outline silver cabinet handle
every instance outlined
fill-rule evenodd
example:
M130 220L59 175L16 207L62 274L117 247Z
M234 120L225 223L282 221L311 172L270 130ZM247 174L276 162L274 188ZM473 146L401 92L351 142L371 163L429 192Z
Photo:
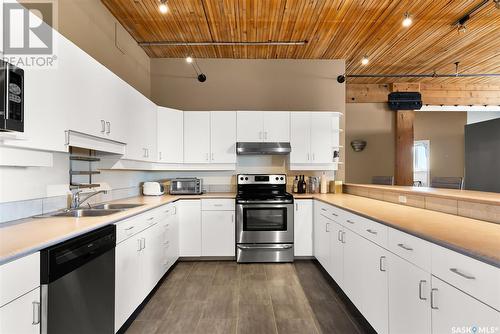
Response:
M209 153L206 153L206 161L209 161Z
M342 232L340 229L338 232L338 241L342 242L342 234L341 236Z
M312 160L315 161L315 153L312 153Z
M110 131L110 125L111 123L110 122L106 122L107 129L106 133L109 134L110 134L111 129Z
M237 245L237 248L242 249L254 250L263 249L289 249L293 247L292 245L274 245L270 246L258 245L252 246L254 245Z
M422 300L427 300L427 298L423 296L422 297L423 291L423 285L427 283L427 281L425 280L420 280L419 283L419 299Z
M149 221L150 221L154 219L156 217L151 217L146 220Z
M32 325L36 325L40 324L40 302L34 301L32 302L33 312Z
M265 131L264 134L264 139L267 139L267 131Z
M346 244L344 243L346 243L345 238L345 232L344 231L340 232L343 233L341 235L341 239L342 243Z
M371 234L375 234L374 235L378 234L378 232L370 229L367 229L365 230Z
M130 226L132 227L130 227L123 229L127 231L132 229L136 226Z
M311 160L310 159L310 155L311 154L307 153L307 161Z
M327 211L327 209L323 208L320 209L323 211Z
M331 213L333 216L338 217L338 214L334 213Z
M326 223L325 227L325 231L327 232L331 232L330 231L329 229L330 223Z
M141 251L142 249L142 240L141 239L137 239L138 243L138 247L137 251Z
M404 249L408 251L413 251L413 248L412 248L401 243L397 245L399 246L399 247Z
M231 223L234 223L234 214L232 214L231 217Z
M435 299L435 292L439 291L438 290L437 288L433 288L432 290L431 288L431 295L430 293L431 301L431 307L432 309L436 309L436 310L440 308L436 306Z
M145 249L146 247L146 238L140 238L142 239L142 243L143 243L142 249Z
M211 153L211 159L213 162L214 158L214 153Z
M149 150L150 149L146 148L146 157L149 158Z
M162 153L160 150L159 155L159 160L162 160Z
M101 120L101 133L102 133L104 134L106 130L106 124L105 120Z
M456 268L450 268L450 271L462 277L470 280L474 280L475 278L476 277L467 274L463 272Z
M351 220L347 220L347 222L351 224L355 224L355 222Z
M386 272L386 269L384 265L386 257L387 256L381 256L379 260L379 270L382 272Z
M146 148L143 148L143 157L146 158L147 157L146 152Z
M224 205L222 204L214 204L214 207L221 207Z

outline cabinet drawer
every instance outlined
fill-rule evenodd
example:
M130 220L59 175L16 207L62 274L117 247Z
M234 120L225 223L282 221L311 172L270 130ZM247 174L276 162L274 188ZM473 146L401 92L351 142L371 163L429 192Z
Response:
M202 211L222 211L220 210L227 211L234 211L235 209L235 200L233 199L202 199L201 202L201 207Z
M456 252L437 245L432 245L432 274L435 276L480 300L492 307L500 311L500 269Z
M367 229L366 224L367 226L366 221L369 221L368 220L362 217L343 210L338 210L337 213L339 216L341 220L340 221L344 226L359 234L363 234L366 230Z
M116 234L117 244L128 238L138 233L143 230L152 225L157 221L156 216L152 212L148 212L148 214L141 214L125 220L116 223Z
M361 235L364 237L385 248L387 248L387 241L388 227L384 225L362 217L364 224L363 229Z
M388 230L388 241L387 245L389 250L403 258L430 273L431 265L431 244L421 239L400 231L390 228Z
M26 293L40 286L40 253L38 252L10 262L0 266L0 306L4 305Z

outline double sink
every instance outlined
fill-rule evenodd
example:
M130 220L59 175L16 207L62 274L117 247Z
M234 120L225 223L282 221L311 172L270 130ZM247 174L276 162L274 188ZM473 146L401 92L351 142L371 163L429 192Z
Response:
M42 216L45 217L73 217L77 218L82 217L93 217L104 216L112 214L136 207L142 206L144 204L101 204L88 208L83 208L73 209L62 211L57 212L50 214Z

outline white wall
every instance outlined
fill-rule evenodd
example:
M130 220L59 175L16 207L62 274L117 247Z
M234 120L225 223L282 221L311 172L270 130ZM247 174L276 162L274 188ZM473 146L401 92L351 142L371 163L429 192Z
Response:
M500 118L500 111L468 111L467 114L467 124L471 124L489 120L494 119Z

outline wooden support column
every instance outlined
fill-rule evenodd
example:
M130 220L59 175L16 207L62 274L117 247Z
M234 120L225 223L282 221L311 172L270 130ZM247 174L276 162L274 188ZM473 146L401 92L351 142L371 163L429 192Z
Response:
M414 126L415 112L410 110L398 110L396 113L396 134L395 143L396 147L395 152L395 184L403 186L413 186L413 156L414 134ZM396 92L420 92L420 83L393 83L391 86L391 91Z
M395 184L403 186L413 186L413 156L414 134L414 125L415 111L400 110L396 112L396 138L395 142L396 146L395 153Z

